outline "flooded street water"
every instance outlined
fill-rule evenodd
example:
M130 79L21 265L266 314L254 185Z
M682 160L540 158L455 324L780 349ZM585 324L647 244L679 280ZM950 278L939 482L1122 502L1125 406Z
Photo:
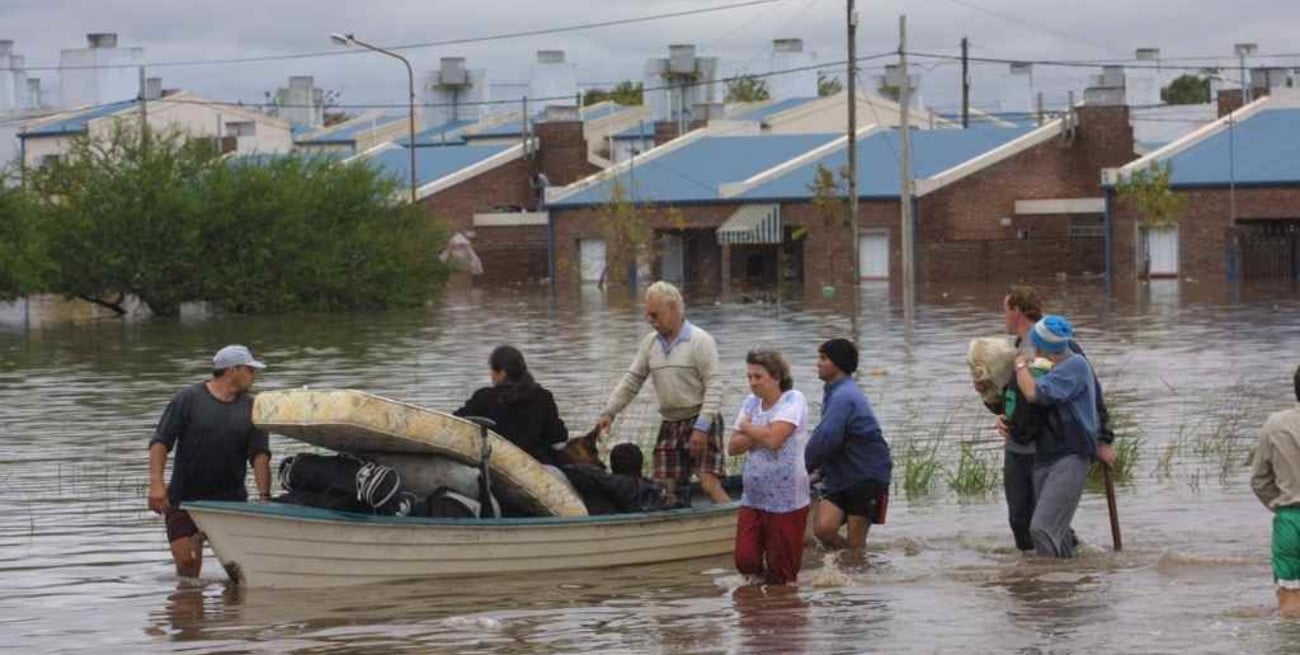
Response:
M206 358L227 342L247 342L269 365L258 388L351 387L450 411L487 380L486 357L493 346L510 342L522 348L537 379L553 391L572 430L587 430L647 328L636 305L610 300L594 290L558 299L536 289L453 292L435 308L420 312L280 317L189 317L179 321L25 317L21 303L0 311L0 650L15 652L305 652L607 653L1060 652L1294 653L1300 650L1300 623L1276 619L1269 564L1270 515L1250 493L1246 461L1266 415L1296 405L1290 378L1300 360L1300 294L1293 286L1228 291L1164 282L1117 290L1118 300L1106 302L1099 284L1079 283L1048 290L1049 310L1070 316L1098 370L1124 437L1138 444L1132 474L1118 489L1126 550L1112 554L1104 496L1089 490L1074 522L1086 550L1077 560L1047 563L1014 552L998 481L986 492L953 490L964 442L974 464L996 474L1001 461L992 419L971 389L964 359L967 339L1001 331L1000 286L953 290L925 298L910 329L886 288L863 289L857 324L864 356L859 381L873 401L893 450L896 479L888 525L873 528L868 564L836 563L810 547L797 589L743 588L727 557L612 570L402 583L310 592L233 589L210 554L202 584L180 585L173 575L161 520L145 509L146 443L170 395L207 375ZM820 401L814 366L816 344L854 329L844 307L820 299L780 304L697 301L687 315L717 338L726 375L725 415L732 416L745 391L743 354L756 344L776 345L793 360L796 388ZM939 467L928 492L908 494L900 487L908 451L932 454ZM616 427L616 438L646 440L653 429L654 410L648 389ZM301 447L273 436L274 462Z

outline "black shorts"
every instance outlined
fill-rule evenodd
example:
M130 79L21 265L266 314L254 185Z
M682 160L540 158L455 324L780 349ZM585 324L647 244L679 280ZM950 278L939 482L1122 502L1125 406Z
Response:
M199 533L199 529L192 519L188 512L175 507L171 507L166 510L165 517L167 537L169 542L175 541L182 538L191 537Z
M879 481L873 480L867 480L833 493L827 494L823 498L836 506L848 516L857 516L867 519L870 523L881 524L885 523L888 501L888 487Z

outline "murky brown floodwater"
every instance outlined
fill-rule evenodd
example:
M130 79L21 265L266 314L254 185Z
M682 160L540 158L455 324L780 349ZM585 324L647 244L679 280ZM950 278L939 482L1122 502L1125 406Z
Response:
M1129 434L1141 439L1135 474L1119 493L1127 550L1110 554L1104 500L1087 494L1075 528L1094 548L1073 562L1038 562L1012 553L1000 493L959 496L939 473L929 495L909 498L897 487L889 524L873 532L869 567L829 565L811 548L799 589L781 593L741 587L727 557L608 571L447 582L427 581L311 593L231 589L211 557L202 586L179 586L171 572L161 521L144 509L146 441L161 409L175 390L206 375L205 358L226 342L247 342L271 364L260 387L346 386L449 409L486 380L485 356L500 341L522 346L538 378L554 391L571 426L586 428L645 328L636 307L610 302L593 290L562 300L534 291L453 293L440 307L416 313L274 318L191 318L178 321L65 318L40 305L25 320L22 304L0 308L0 648L16 652L732 652L1295 652L1300 649L1300 625L1275 619L1268 563L1269 515L1250 494L1244 462L1266 413L1293 405L1289 377L1300 359L1300 294L1292 287L1231 291L1174 283L1117 288L1118 302L1103 303L1098 285L1082 284L1052 290L1053 308L1074 318L1118 413L1136 425ZM875 403L899 463L909 441L940 444L940 463L955 472L959 442L974 440L983 462L997 459L989 418L967 385L965 339L1000 330L999 288L954 289L926 299L910 332L885 288L864 289L861 302L862 384ZM742 353L758 342L779 345L796 363L796 387L819 400L812 355L819 340L851 330L843 308L813 304L708 304L692 306L689 316L717 336L729 376L728 414L744 392ZM653 408L645 401L634 407L622 434L639 437L649 429ZM295 445L275 437L276 459Z

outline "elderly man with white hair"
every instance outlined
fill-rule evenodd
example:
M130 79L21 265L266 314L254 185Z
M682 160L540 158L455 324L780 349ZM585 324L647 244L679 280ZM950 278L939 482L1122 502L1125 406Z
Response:
M661 281L649 286L645 298L645 313L653 331L643 338L629 369L610 396L597 424L602 431L608 429L613 420L636 396L648 378L653 380L662 419L654 452L654 478L664 484L672 502L679 489L688 485L692 471L698 477L701 487L714 503L730 502L719 478L723 473L722 426L719 415L721 399L721 379L716 342L707 332L686 320L682 295L674 285Z

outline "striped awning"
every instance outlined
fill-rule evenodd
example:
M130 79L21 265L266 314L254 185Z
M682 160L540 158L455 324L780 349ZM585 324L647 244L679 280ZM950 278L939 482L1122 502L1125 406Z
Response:
M742 206L716 230L717 239L720 244L779 244L783 241L779 204L747 204Z

